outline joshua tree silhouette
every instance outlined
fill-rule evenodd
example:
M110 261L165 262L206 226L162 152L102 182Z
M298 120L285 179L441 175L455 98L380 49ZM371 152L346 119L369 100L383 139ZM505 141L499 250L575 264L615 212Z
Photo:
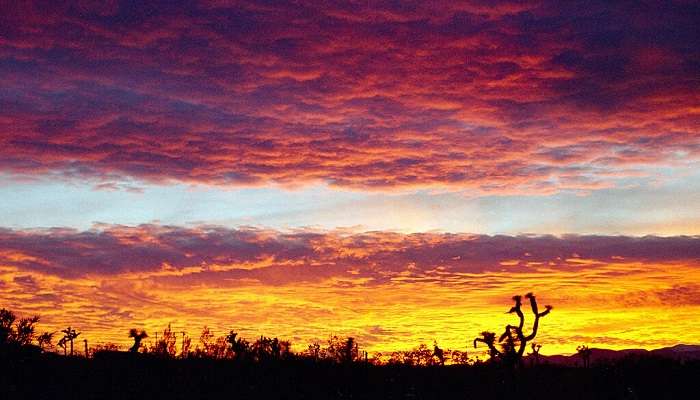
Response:
M135 328L131 328L129 332L129 337L134 339L134 345L131 347L129 351L133 353L137 353L140 347L141 343L142 340L148 336L145 330L140 330L140 331Z
M592 350L586 345L579 345L576 349L578 353L582 360L583 366L584 368L588 368L590 365L590 359L592 352Z
M80 332L77 332L74 328L73 330L70 326L65 329L61 331L64 335L64 343L66 342L70 342L70 355L72 356L74 352L74 339L76 339L80 334Z
M499 337L498 342L500 343L502 350L498 350L495 345L495 333L486 331L482 332L482 336L475 339L473 343L476 349L478 341L487 345L489 349L489 353L492 359L500 359L509 364L516 364L520 362L524 353L527 343L533 340L537 333L539 325L539 319L549 314L552 308L550 305L545 306L545 311L539 312L538 305L535 296L531 293L527 293L524 297L529 300L534 318L532 331L529 335L525 335L523 331L524 321L524 315L521 309L522 303L522 296L519 295L513 296L514 306L506 313L515 313L519 319L519 324L516 326L510 324L506 325L504 333Z

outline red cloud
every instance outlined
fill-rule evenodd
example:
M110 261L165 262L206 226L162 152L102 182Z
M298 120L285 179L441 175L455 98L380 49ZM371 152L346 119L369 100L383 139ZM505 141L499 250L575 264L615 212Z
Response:
M311 3L275 6L246 2L232 6L215 2L189 8L118 5L9 8L0 19L0 80L0 170L21 175L46 174L107 179L123 176L158 182L173 180L227 185L273 182L290 185L319 181L346 187L369 188L443 186L489 191L587 189L613 186L618 178L648 174L648 167L669 166L696 160L700 152L697 67L700 57L695 28L696 5L664 2L633 9L609 4L563 5L559 2L516 5L506 2L457 5L324 3L323 8Z

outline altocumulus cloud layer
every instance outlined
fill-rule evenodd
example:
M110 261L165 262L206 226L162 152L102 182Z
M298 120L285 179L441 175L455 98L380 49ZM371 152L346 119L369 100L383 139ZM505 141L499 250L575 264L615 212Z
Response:
M247 280L254 279L266 284L280 284L340 277L365 278L364 285L381 284L394 275L408 270L412 275L438 272L445 273L481 273L507 270L513 273L531 272L540 268L569 270L594 267L615 262L638 263L700 262L700 236L661 237L591 236L496 236L465 234L431 233L406 234L389 232L345 233L341 231L318 232L307 230L284 232L254 228L233 229L213 226L188 228L172 226L148 225L134 226L104 225L88 231L61 228L26 230L0 229L0 263L24 270L67 278L170 271L182 271L186 273L221 272L228 278Z
M468 338L485 329L493 329L509 321L505 311L511 294L535 290L545 302L555 304L555 312L548 318L542 338L552 352L572 350L580 341L613 347L645 346L652 347L692 341L700 303L700 238L696 236L661 237L587 236L496 236L434 233L406 234L386 232L350 233L339 231L280 231L246 228L104 225L88 231L64 229L36 230L0 230L0 302L22 313L40 313L46 326L58 328L69 323L80 328L92 342L127 342L125 330L132 325L145 326L151 331L169 324L193 332L207 324L220 333L234 327L250 337L261 333L288 337L301 347L330 333L354 335L370 350L387 350L436 341L461 349Z
M470 188L489 192L587 190L616 185L622 178L654 176L659 168L677 168L697 160L700 150L698 107L700 53L696 25L700 12L697 2L672 1L656 2L505 2L399 2L297 2L286 4L241 1L163 2L76 2L4 4L0 22L0 170L22 176L44 174L109 181L127 177L149 182L181 181L222 185L276 183L290 186L320 181L351 188L409 188L419 186Z

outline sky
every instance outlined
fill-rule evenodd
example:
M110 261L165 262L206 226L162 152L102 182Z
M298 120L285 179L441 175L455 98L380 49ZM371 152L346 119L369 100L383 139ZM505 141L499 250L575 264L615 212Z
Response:
M47 330L76 326L90 342L128 344L128 328L163 329L168 323L195 336L205 324L221 335L233 329L252 339L262 334L289 338L299 350L330 335L353 336L370 352L388 352L437 341L443 346L462 350L483 330L500 331L509 321L510 296L532 291L555 309L543 320L538 338L544 354L574 352L577 345L614 348L651 348L700 341L700 259L700 6L694 1L632 2L474 1L79 1L54 3L24 2L3 5L0 23L0 304L22 315L38 314Z

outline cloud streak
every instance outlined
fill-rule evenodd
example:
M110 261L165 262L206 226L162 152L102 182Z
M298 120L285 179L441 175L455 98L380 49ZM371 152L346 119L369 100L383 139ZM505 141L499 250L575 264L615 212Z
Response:
M85 231L63 228L24 230L0 229L1 249L0 260L7 265L66 278L185 270L194 268L201 272L220 272L224 269L246 279L280 279L280 283L334 276L379 279L386 274L403 272L407 269L420 274L437 271L456 273L482 273L507 269L515 273L532 272L541 267L575 269L617 262L632 263L700 262L700 236L654 237L551 235L514 236L437 233L405 234L381 231L361 233L303 230L284 232L251 227L235 229L214 226L182 227L147 224L138 226L98 225L93 230Z
M108 182L127 177L162 183L174 181L220 185L280 184L294 186L319 182L366 190L425 187L466 188L487 192L549 193L560 190L586 191L615 186L622 178L654 176L657 168L678 168L696 161L700 152L697 75L700 58L694 23L700 11L693 3L673 2L629 6L595 2L584 7L545 2L476 4L390 3L327 2L322 8L303 1L293 5L271 5L245 1L153 6L111 1L108 6L57 5L45 7L13 5L1 18L0 77L5 83L0 93L0 170L24 176L47 174L70 179L90 178Z

